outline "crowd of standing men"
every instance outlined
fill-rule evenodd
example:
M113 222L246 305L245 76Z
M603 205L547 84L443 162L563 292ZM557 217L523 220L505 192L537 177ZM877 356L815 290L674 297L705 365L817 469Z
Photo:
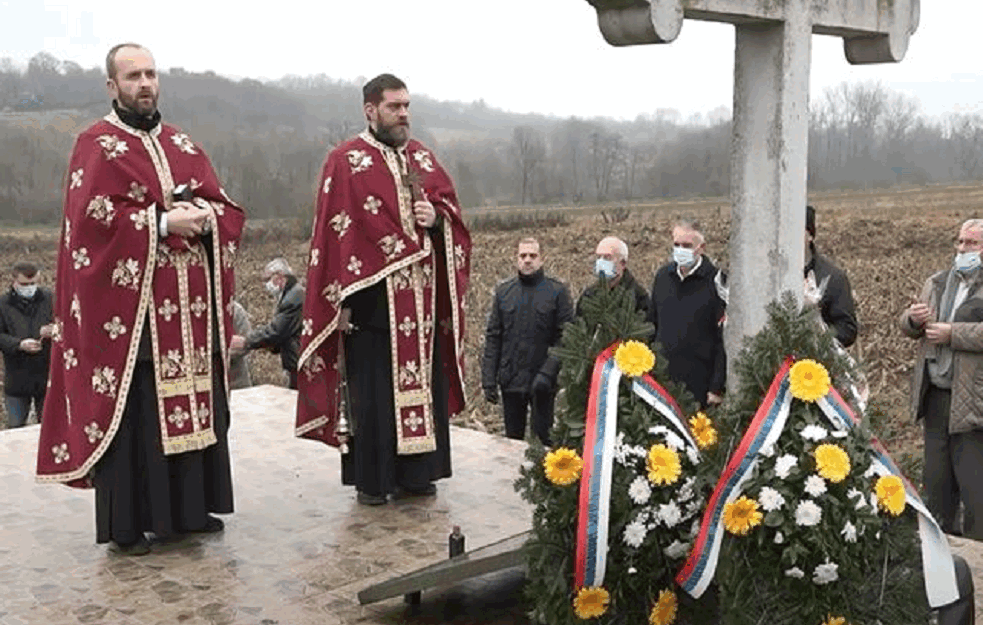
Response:
M12 267L10 290L0 296L0 345L5 361L5 405L11 427L23 425L32 406L42 423L37 463L39 480L96 489L96 541L128 555L148 553L149 537L221 531L234 503L229 448L228 380L249 384L242 360L251 349L277 350L290 387L299 389L295 433L342 449L342 482L355 486L359 503L382 506L393 498L431 496L437 480L451 476L449 417L464 408L463 341L471 246L452 181L431 151L410 137L408 89L391 73L372 78L362 89L366 130L331 150L323 168L304 286L283 258L272 260L261 275L276 303L272 322L253 330L235 297L234 269L245 213L224 191L205 153L186 133L161 121L156 65L150 51L136 43L113 46L105 60L112 111L80 134L70 158L55 293L38 286L39 268L25 261ZM524 236L516 248L516 275L497 286L486 326L481 382L487 402L501 402L507 437L523 439L531 410L532 433L548 446L560 363L550 351L562 339L563 327L583 311L583 301L602 288L627 289L639 315L653 325L651 340L667 363L667 373L705 408L722 403L726 385L726 278L706 255L705 235L695 221L679 220L672 228L671 260L658 269L647 291L628 267L629 248L617 237L605 237L595 247L594 282L574 302L566 285L546 274L540 241ZM969 220L960 228L953 266L932 276L901 319L901 330L921 342L911 408L925 424L925 478L929 506L946 531L983 539L983 498L972 485L983 468L983 271L983 220ZM858 324L848 277L816 249L816 211L806 206L804 298L845 349L856 340Z

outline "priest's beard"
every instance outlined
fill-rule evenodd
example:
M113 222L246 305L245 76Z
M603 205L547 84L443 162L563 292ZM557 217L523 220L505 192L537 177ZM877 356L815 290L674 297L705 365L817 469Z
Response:
M154 116L157 111L158 96L154 94L138 94L137 97L131 97L120 91L118 93L118 101L121 106L141 116L149 118ZM140 100L140 95L151 95L150 102Z
M390 125L380 121L376 123L375 134L378 140L391 147L396 148L400 147L408 141L409 137L409 123L402 124L398 122Z

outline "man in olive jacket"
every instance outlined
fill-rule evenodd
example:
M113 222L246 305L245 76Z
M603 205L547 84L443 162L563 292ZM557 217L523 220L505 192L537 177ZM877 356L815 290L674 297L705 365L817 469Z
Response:
M983 539L983 489L978 481L983 472L983 272L979 253L983 250L983 220L974 219L964 222L959 231L952 268L941 271L928 278L918 299L903 312L900 321L901 330L909 337L919 340L919 353L913 370L911 408L916 418L924 421L924 482L928 508L945 532L958 534L957 517L960 501L965 506L961 534L977 540Z
M572 301L567 287L562 283L545 275L538 241L532 237L519 241L517 256L518 275L498 285L488 318L482 367L482 384L486 401L497 404L501 388L506 437L523 440L530 404L532 408L531 430L545 445L550 445L549 434L553 420L553 411L559 362L548 354L549 348L559 343L564 325L573 318Z

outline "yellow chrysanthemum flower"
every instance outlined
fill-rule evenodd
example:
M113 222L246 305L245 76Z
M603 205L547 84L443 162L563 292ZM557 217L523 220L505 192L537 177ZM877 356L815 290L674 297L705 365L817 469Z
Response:
M814 402L829 393L830 380L828 372L823 365L813 360L806 359L796 362L790 369L790 389L793 396L798 399L808 402Z
M648 479L655 485L667 485L675 483L681 474L681 467L679 455L676 451L662 444L656 444L650 448L647 459Z
M559 448L547 454L543 462L547 479L554 484L564 486L571 484L579 479L583 466L582 460L576 452L568 448Z
M643 343L634 340L630 340L623 343L616 349L615 356L615 362L624 375L631 377L641 376L651 370L655 363L655 357L650 348Z
M587 619L599 617L604 614L607 610L610 599L608 591L602 587L582 587L578 591L573 603L576 616L581 619Z
M649 621L650 625L668 625L676 620L677 608L677 597L671 590L662 590L656 603L651 610L649 617Z
M700 449L705 449L714 445L717 441L718 436L712 422L708 416L702 412L698 412L695 416L691 417L689 421L693 435Z
M763 513L758 510L758 502L745 496L741 496L740 498L733 502L726 504L724 510L724 524L726 529L733 534L745 537L752 528L761 524L763 517Z
M894 516L900 515L904 510L906 503L906 495L904 486L902 480L898 477L894 475L888 475L879 477L875 485L875 491L878 501L878 506Z
M816 462L817 472L820 476L829 480L834 483L838 483L843 481L849 473L851 466L849 457L845 450L838 445L830 444L820 444L814 451L814 455Z
M850 625L846 621L845 617L835 617L828 615L827 619L821 625Z

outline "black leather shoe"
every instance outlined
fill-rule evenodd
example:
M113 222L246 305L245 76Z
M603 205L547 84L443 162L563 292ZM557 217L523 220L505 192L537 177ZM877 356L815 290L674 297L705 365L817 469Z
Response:
M114 541L110 546L110 551L121 555L132 556L143 556L151 552L149 541L142 534L138 539L130 543L121 544Z
M436 495L437 489L436 484L432 483L428 483L427 485L421 488L409 488L401 486L397 488L396 498L420 497L431 496Z
M224 522L220 519L212 515L208 515L204 526L195 530L191 530L192 533L216 533L224 530Z
M357 500L359 504L373 506L384 505L387 501L386 495L372 495L359 491L357 494Z

